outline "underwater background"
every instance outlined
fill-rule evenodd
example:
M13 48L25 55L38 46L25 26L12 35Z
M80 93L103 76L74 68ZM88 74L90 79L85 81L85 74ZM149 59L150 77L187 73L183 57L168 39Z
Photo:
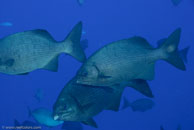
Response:
M186 65L187 71L182 71L177 69L164 61L157 61L155 68L155 79L148 82L154 95L153 101L155 102L155 106L151 110L144 112L133 112L131 108L124 109L118 112L108 111L103 111L94 118L99 126L98 130L159 130L161 125L167 130L175 130L179 124L183 130L194 130L194 66L194 53L193 49L194 39L194 0L183 0L178 6L174 6L170 0L86 0L82 6L78 5L76 0L4 0L0 0L0 23L5 22L11 22L13 26L0 26L0 38L18 32L34 29L47 29L57 41L64 40L66 36L78 21L82 21L84 30L82 39L88 39L89 43L88 48L85 50L87 57L103 46L111 42L134 36L141 36L147 39L149 43L155 47L157 46L157 41L170 35L178 27L182 28L181 40L178 48L183 48L190 46L188 57L188 62ZM56 100L58 95L66 83L75 75L81 64L73 58L67 55L62 54L59 59L59 67L58 72L52 72L45 70L36 70L27 75L10 75L0 74L0 126L14 126L14 118L21 122L27 120L34 120L28 116L28 106L32 109L40 107L45 107L51 110ZM145 97L133 89L127 87L124 92L123 96L127 97L131 101ZM43 97L39 103L34 96L38 89L43 90ZM43 130L51 129L54 130L60 130L61 126L50 128L42 126ZM84 125L84 130L93 130L97 129Z

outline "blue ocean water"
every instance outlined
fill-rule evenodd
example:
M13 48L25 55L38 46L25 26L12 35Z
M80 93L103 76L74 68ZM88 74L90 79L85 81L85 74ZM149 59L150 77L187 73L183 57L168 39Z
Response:
M194 74L194 54L193 50L194 38L194 0L183 0L179 5L175 7L170 0L85 0L85 3L81 6L74 0L14 0L0 0L0 23L5 22L10 22L14 25L10 27L0 26L0 38L17 32L21 32L25 30L38 29L47 29L57 41L63 40L72 28L78 21L82 21L84 33L82 37L83 39L87 38L89 42L89 46L86 50L87 57L103 46L113 41L131 37L135 35L145 37L155 48L157 41L170 35L176 28L181 27L182 31L181 39L179 48L183 48L189 46L191 47L188 54L188 62L186 71L181 71L163 61L157 61L155 69L155 79L149 82L154 95L153 101L155 102L155 107L149 111L143 112L134 112L129 108L119 112L104 111L94 118L99 126L98 130L159 130L161 125L167 130L175 130L180 123L182 130L194 130L194 100L193 96L194 86L193 80ZM28 111L27 106L32 108L45 107L51 110L54 103L61 90L64 86L75 74L81 65L78 61L71 57L66 55L61 55L59 59L59 68L58 72L51 72L44 70L37 70L27 75L13 76L0 74L0 126L14 126L14 118L21 122L34 119L28 117ZM131 88L126 88L124 94L130 101L145 97ZM35 91L40 88L43 90L44 94L42 101L39 103L34 97ZM45 130L49 129L56 130L60 130L61 126L51 128L41 127ZM84 130L94 130L97 129L84 125Z

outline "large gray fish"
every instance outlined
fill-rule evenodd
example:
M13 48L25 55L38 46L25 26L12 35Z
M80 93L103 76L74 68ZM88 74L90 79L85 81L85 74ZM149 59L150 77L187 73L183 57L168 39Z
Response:
M97 127L97 125L93 119L91 118L104 110L109 110L118 111L119 109L121 96L123 91L119 86L117 90L115 86L115 89L107 87L89 86L86 85L76 84L76 80L74 77L63 89L57 99L57 100L54 105L53 110L53 115L55 120L72 121L82 122L83 123L90 126Z
M114 42L105 46L96 52L91 56L88 59L81 67L77 74L77 83L98 86L111 86L117 84L121 84L130 86L132 81L137 79L150 80L154 80L154 65L157 60L164 60L175 66L177 68L182 70L186 70L184 63L180 57L178 50L178 46L180 38L181 30L180 28L172 33L167 39L164 43L157 48L153 48L144 38L135 36L135 37Z
M80 21L72 30L68 35L64 41L60 42L55 41L52 37L47 31L43 30L34 30L17 33L6 37L2 39L0 39L0 72L12 75L17 74L24 74L32 71L38 69L46 69L52 71L57 71L58 65L58 58L59 54L64 53L71 55L79 61L83 62L86 58L83 50L80 44L80 40L82 33L82 24Z

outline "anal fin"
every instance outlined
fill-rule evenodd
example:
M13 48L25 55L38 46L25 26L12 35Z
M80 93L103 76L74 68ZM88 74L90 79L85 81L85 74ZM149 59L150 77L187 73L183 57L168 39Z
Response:
M58 70L58 56L55 57L44 67L43 68L50 71L57 72Z
M149 85L146 80L138 79L137 79L130 81L128 84L128 86L133 88L144 95L148 97L153 98L154 97L150 88Z

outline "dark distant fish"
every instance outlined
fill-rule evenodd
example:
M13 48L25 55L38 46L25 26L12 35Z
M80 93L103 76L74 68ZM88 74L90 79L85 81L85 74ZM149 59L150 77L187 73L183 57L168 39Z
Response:
M116 84L118 85L123 84L122 85L130 86L132 81L137 79L148 80L154 80L154 68L156 60L164 60L173 65L177 68L181 70L186 70L184 63L179 55L178 50L178 46L180 39L181 29L179 28L173 32L163 44L157 48L153 48L144 38L135 36L135 37L114 42L107 45L97 51L91 56L88 59L82 66L77 73L77 80L76 82L80 84L84 84L96 86L111 86Z
M182 130L182 128L180 124L179 124L177 128L177 130Z
M118 87L113 87L116 89L114 89L107 87L90 86L86 85L76 84L76 78L73 78L63 89L57 99L57 100L54 105L53 110L54 119L56 120L71 121L81 122L87 125L94 126L92 127L97 127L97 123L93 120L93 116L97 115L98 114L104 110L109 110L118 111L119 109L121 96L123 91L120 86Z
M37 100L39 103L41 101L44 95L43 91L40 87L39 89L37 89L34 96Z
M81 6L82 6L85 0L77 0L78 4Z
M66 121L62 124L64 125L60 128L63 130L83 130L83 127L81 123L77 122L72 122Z
M13 26L13 24L9 22L2 22L4 23L0 23L0 26L4 26L9 27Z
M18 129L16 130L29 130L29 127L36 127L37 129L37 127L41 128L42 127L38 124L34 122L30 121L27 120L22 123L18 123L20 122L15 119L14 122L14 126ZM25 129L25 127L26 127L26 128ZM22 129L20 129L20 128L21 128Z
M174 6L178 6L182 1L183 0L171 0Z
M164 130L163 126L161 124L160 129L160 130Z
M177 128L177 130L182 130L182 128L180 124L179 124ZM164 130L163 126L161 124L160 129L160 130Z
M25 74L34 70L39 69L44 69L52 71L57 71L58 65L58 58L59 54L64 53L68 54L72 56L78 60L82 62L84 62L86 58L83 50L80 44L80 41L82 29L82 24L80 21L72 30L68 35L65 40L59 43L60 42L55 41L52 37L47 31L43 30L35 30L22 32L11 35L6 37L2 39L0 39L0 72L13 75L16 74Z
M44 125L48 127L52 127L57 126L61 124L63 124L64 121L57 121L53 119L53 117L52 112L45 108L39 108L32 111L31 112L30 108L28 108L29 112L29 115L33 117L39 124Z
M131 107L133 111L145 112L146 111L152 109L155 104L152 100L144 98L140 99L137 100L131 103L125 98L127 97L124 97L124 103L122 109L124 109L130 107Z

